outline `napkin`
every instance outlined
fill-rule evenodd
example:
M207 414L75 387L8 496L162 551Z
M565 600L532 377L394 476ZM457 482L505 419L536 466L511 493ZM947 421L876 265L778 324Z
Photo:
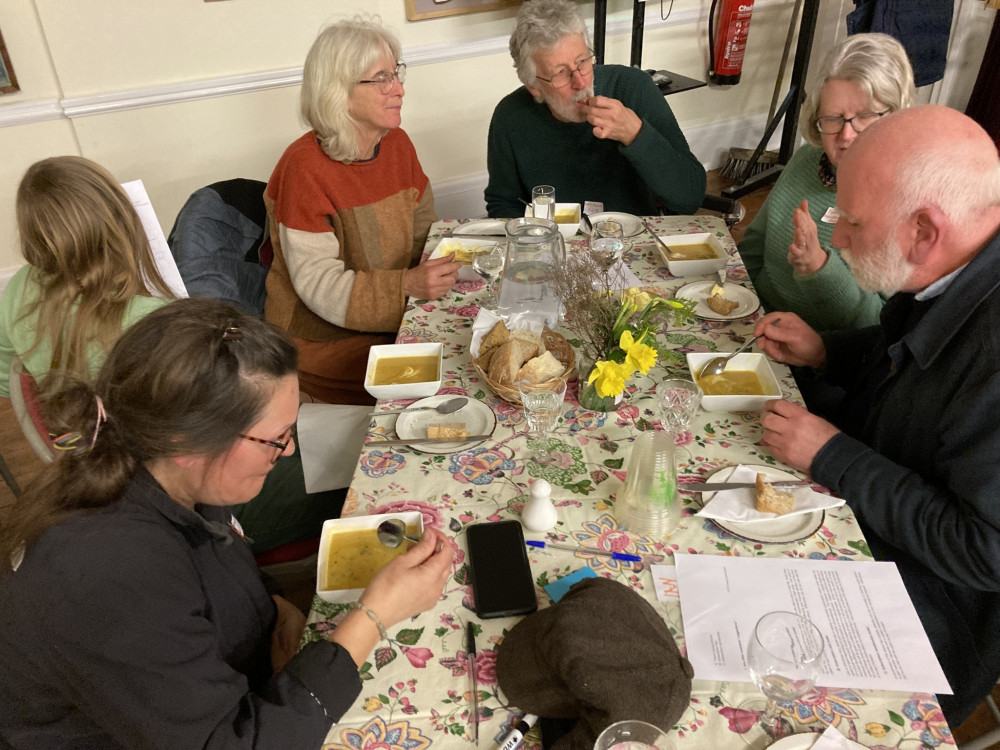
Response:
M854 750L860 746L849 740L836 729L832 726L828 726L821 736L812 746L812 750Z
M725 521L742 522L757 522L773 520L779 516L773 513L757 511L755 507L756 491L752 488L718 491L712 498L696 515ZM846 502L842 499L819 493L808 487L779 488L783 491L790 492L795 496L795 509L781 517L814 512L818 510L840 507ZM738 466L725 481L738 482L755 482L756 470L743 466Z
M482 340L502 318L498 315L488 310L481 308L473 324L470 348L470 354L474 358L479 356L479 351ZM532 315L521 313L510 316L506 321L507 328L511 330L525 330L540 334L544 331L545 320L544 316Z

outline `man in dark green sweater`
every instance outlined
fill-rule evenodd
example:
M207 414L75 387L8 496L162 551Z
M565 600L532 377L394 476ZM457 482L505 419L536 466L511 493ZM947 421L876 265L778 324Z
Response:
M534 0L522 6L509 44L522 87L505 97L495 109L489 130L487 158L490 182L484 192L490 217L513 217L523 215L524 207L519 198L530 202L533 185L553 185L559 202L599 202L605 210L645 215L693 213L703 202L706 181L705 170L693 154L661 92L644 71L617 65L595 66L587 29L574 3L569 0Z

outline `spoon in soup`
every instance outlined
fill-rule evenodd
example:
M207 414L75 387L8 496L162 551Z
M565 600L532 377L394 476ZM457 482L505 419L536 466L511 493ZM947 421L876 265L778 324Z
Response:
M703 367L697 376L699 380L708 376L721 375L725 370L729 360L747 349L761 337L755 336L743 343L736 351L727 355L714 358L708 361ZM782 319L778 318L773 321L772 325L777 325Z
M376 530L379 542L385 546L391 548L397 548L405 539L414 542L419 542L421 538L406 533L406 525L401 519L387 519L379 524Z

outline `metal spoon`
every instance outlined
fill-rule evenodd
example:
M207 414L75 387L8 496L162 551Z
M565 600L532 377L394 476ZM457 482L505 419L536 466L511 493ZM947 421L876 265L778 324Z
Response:
M714 358L706 363L699 373L698 378L699 380L709 376L722 374L725 370L728 362L731 358L749 348L761 336L754 336L733 352L727 355Z
M468 400L466 397L455 397L442 402L433 406L410 407L384 411L373 411L368 416L379 416L426 410L433 410L440 414L450 414L462 409Z
M396 548L402 543L404 539L414 542L419 542L421 537L416 537L406 533L406 527L404 521L397 519L387 519L379 524L376 530L379 542L385 546L391 548Z

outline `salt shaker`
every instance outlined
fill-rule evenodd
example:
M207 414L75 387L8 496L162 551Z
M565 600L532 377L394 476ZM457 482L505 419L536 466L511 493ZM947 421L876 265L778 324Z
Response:
M557 511L551 500L551 484L542 478L532 483L530 490L530 497L522 512L522 523L530 531L540 532L549 530L556 525L558 518Z

